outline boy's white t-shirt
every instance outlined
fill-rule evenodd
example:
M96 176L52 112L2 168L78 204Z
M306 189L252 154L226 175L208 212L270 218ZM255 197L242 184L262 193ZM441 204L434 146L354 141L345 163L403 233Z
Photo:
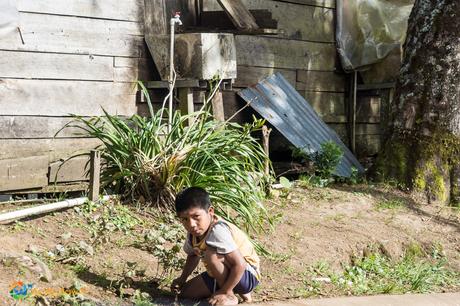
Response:
M212 226L209 233L205 239L205 243L209 246L215 248L217 253L223 255L228 254L238 249L238 248L233 238L229 227L226 223L222 222L218 222ZM191 237L192 236L188 235L183 248L187 255L195 255L191 242ZM249 264L247 264L246 269L250 271L253 275L257 275L256 269Z
M238 248L235 243L232 236L229 226L222 222L217 222L210 230L209 234L207 235L205 243L209 246L215 248L218 254L222 254L224 255L230 253L234 251ZM184 251L189 255L193 255L194 251L190 239L190 235L184 245Z

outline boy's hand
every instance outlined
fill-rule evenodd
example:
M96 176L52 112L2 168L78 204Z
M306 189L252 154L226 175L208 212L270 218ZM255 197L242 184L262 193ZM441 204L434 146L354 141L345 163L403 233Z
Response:
M180 292L182 288L185 283L185 279L181 277L177 277L179 278L174 279L171 285L171 291L175 292L176 294Z
M231 294L221 293L218 290L208 301L210 305L236 305L238 304L238 300L236 296L232 293Z

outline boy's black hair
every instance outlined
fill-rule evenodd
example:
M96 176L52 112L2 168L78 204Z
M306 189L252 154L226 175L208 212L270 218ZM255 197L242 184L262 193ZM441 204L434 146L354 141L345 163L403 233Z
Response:
M197 207L203 209L207 211L211 205L211 203L209 195L205 189L198 187L189 187L182 191L176 196L175 205L176 213L178 214L189 209L193 207Z

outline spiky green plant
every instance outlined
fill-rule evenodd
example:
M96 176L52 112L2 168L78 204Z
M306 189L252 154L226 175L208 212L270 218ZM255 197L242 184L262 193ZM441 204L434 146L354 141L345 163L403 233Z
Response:
M104 162L101 178L103 185L127 197L137 198L141 196L162 208L172 209L176 193L189 186L197 186L205 188L210 194L217 212L225 218L234 222L254 226L264 221L265 211L261 201L267 179L264 175L264 162L267 157L259 143L251 134L262 127L264 121L256 120L251 124L242 125L214 120L210 113L204 110L184 116L174 111L171 125L164 121L166 110L160 110L155 114L148 99L151 116L146 118L137 115L127 118L111 115L104 111L105 116L86 119L75 115L77 123L71 126L81 128L87 134L100 140L102 144L99 148Z

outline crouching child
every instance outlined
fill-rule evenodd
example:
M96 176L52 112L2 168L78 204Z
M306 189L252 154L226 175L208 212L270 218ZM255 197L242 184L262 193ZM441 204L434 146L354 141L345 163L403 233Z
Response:
M246 302L252 302L251 293L258 284L260 279L259 264L259 258L255 251L253 246L246 234L235 225L222 219L214 213L214 209L211 204L209 195L203 188L191 187L178 194L175 201L176 213L187 232L187 237L184 247L187 257L182 273L172 284L172 290L178 291L180 297L192 299L203 299L208 298L211 305L238 305L237 293ZM198 265L201 258L207 271L187 281L189 277Z

